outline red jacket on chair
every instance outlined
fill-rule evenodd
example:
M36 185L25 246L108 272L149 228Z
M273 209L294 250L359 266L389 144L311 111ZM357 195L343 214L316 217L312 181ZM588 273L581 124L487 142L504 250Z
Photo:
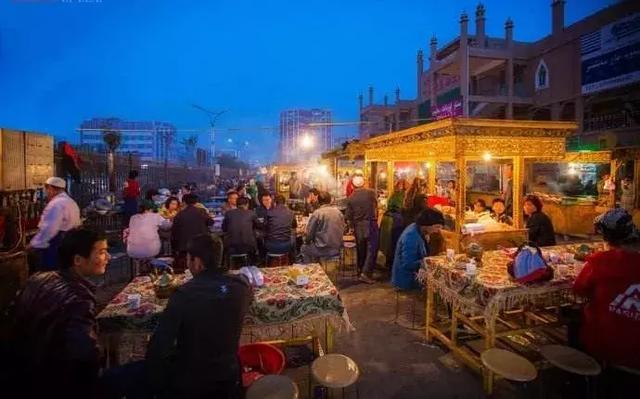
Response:
M599 360L618 365L640 369L640 253L619 249L596 253L588 257L584 267L574 284L574 292L589 300L584 309L580 334L580 338L587 352Z

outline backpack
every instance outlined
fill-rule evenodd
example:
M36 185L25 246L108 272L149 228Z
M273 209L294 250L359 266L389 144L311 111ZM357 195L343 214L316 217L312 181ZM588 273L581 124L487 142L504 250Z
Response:
M519 247L514 256L514 260L508 264L508 272L518 283L525 284L547 281L553 278L554 272L552 268L548 266L542 255L540 248L531 243L525 243Z

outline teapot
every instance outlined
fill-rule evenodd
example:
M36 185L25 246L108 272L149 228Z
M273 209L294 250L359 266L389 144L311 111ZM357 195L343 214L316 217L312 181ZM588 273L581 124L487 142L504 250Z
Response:
M484 249L479 243L475 242L471 242L466 246L465 250L467 257L474 259L479 263L480 263L483 255Z
M158 268L153 268L152 272L149 275L153 284L153 288L157 298L161 299L165 299L170 297L170 296L177 287L178 283L173 273L173 269L169 266L165 266L161 272L158 271Z

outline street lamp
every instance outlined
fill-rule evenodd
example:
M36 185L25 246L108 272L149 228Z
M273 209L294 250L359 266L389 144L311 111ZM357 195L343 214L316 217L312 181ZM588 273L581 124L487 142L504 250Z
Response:
M313 147L314 143L313 137L308 134L304 134L301 138L300 140L300 144L302 148L307 149L311 149L309 148Z

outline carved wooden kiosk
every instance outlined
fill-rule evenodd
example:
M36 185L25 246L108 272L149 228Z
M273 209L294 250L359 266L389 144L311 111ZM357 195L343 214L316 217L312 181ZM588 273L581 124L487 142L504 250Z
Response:
M523 190L525 162L530 159L562 160L566 157L565 138L576 130L577 125L572 122L529 121L451 118L376 137L363 142L365 161L368 166L374 162L387 162L387 170L392 177L395 162L422 162L432 166L432 170L440 162L454 162L456 187L466 187L466 175L467 165L469 161L498 160L510 162L513 166L513 229L499 232L476 233L473 240L482 242L486 249L491 249L504 242L521 241L526 239L526 231L523 225L522 210L524 194ZM444 232L447 247L459 250L470 240L469 235L463 234L464 206L457 206L455 212L455 229L451 232ZM436 173L428 173L428 192L434 192L436 181ZM466 204L466 190L457 190L456 204Z
M334 179L336 186L333 188L338 197L345 196L342 193L341 181L340 177L347 171L351 176L356 170L360 169L364 170L364 148L363 144L357 140L348 143L341 148L336 149L323 153L321 159L322 164L326 165ZM345 161L351 161L352 165L344 165ZM357 166L360 161L363 165Z

